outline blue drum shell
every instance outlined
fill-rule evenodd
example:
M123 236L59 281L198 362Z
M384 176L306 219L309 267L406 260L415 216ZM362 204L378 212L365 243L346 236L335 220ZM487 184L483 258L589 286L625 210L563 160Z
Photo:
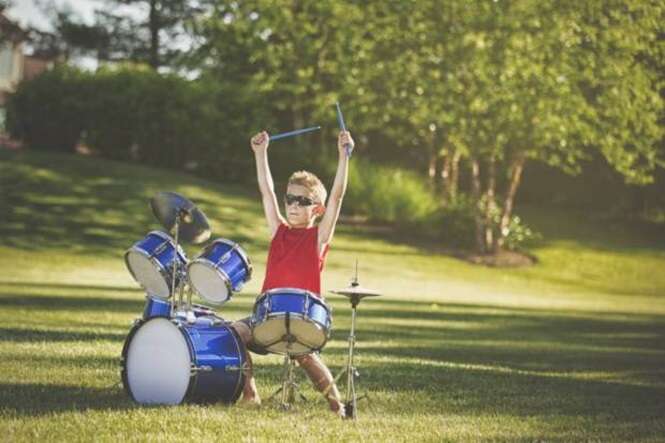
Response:
M244 260L242 255L236 250L232 251L227 261L223 263L219 263L222 258L234 246L222 241L216 241L210 247L202 256L214 264L218 268L224 271L230 282L233 291L239 291L244 283L249 280L250 275L249 264Z
M278 314L287 312L309 318L329 330L332 320L332 316L330 310L320 299L304 290L296 289L274 289L265 293L257 299L255 306L255 319L258 321L264 320L269 314Z
M171 314L171 303L167 301L157 298L146 296L146 302L143 313L143 319L146 320L155 317L162 317L169 318Z
M220 401L227 403L234 403L239 397L244 386L245 376L242 370L245 364L245 350L242 342L233 329L225 325L214 324L209 318L201 317L193 324L181 323L180 327L190 347L190 352L194 357L194 364L199 367L206 366L212 368L212 371L199 371L190 385L186 399L193 402L204 403Z
M163 274L168 278L168 285L170 288L173 268L173 261L176 260L176 269L181 269L186 265L187 261L186 257L181 250L176 251L174 242L168 234L158 231L153 231L147 234L145 238L136 242L131 249L136 249L142 251L155 260L161 265ZM178 286L181 279L177 272L176 275L176 286Z
M236 402L240 396L245 382L245 375L242 369L246 366L245 348L243 343L235 331L218 319L209 317L198 317L193 325L184 321L172 320L184 337L188 347L192 366L196 368L206 367L211 370L202 370L192 371L184 402L208 403L220 401L229 404ZM130 330L123 347L122 354L121 377L124 389L130 397L134 398L129 385L126 363L127 355L132 339L141 326L150 321L150 319L137 322Z
M255 305L253 322L258 323L266 319L268 315L275 314L279 314L287 312L309 318L322 326L329 332L332 320L332 316L329 308L320 299L304 290L294 289L286 288L288 289L276 289L268 291L258 298Z
M154 257L165 269L169 275L172 275L173 265L173 261L176 260L176 268L181 268L186 265L186 259L183 254L179 250L176 254L176 249L174 244L171 240L167 247L157 254L154 255ZM162 243L164 240L162 237Z

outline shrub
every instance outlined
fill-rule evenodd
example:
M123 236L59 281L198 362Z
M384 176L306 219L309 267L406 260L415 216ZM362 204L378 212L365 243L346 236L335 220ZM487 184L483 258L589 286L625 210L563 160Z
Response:
M472 199L471 199L460 193L456 199L449 201L446 205L439 208L436 213L431 217L426 226L421 226L421 231L426 233L429 236L437 239L439 243L446 247L452 248L471 249L475 247L475 222L474 215L476 210L476 206Z
M395 223L401 225L409 225L425 221L435 213L437 208L437 199L430 190L426 181L413 172L400 169L373 164L355 157L350 164L349 173L349 184L344 204L345 210L349 210L353 213L366 216L373 221Z
M542 236L537 232L533 231L530 227L525 224L519 216L513 215L510 220L507 234L504 240L504 248L511 250L523 250L530 245L542 238Z
M11 95L8 101L8 129L13 136L25 142L30 148L50 151L73 152L86 125L86 118L88 114L86 107L86 95L88 80L88 75L78 70L63 66L59 66L32 79L20 83L15 93Z

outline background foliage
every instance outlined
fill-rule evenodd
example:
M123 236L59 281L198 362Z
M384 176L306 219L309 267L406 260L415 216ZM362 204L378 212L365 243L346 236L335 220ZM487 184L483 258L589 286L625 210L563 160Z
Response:
M35 147L43 144L39 137L57 141L56 149L69 150L79 136L102 156L176 168L186 168L224 180L251 180L254 165L245 148L250 135L263 127L273 133L319 123L325 128L319 133L274 145L270 155L276 178L301 168L328 171L334 158L335 120L333 103L339 100L358 143L357 155L372 162L358 163L355 182L364 197L350 196L350 208L377 221L412 223L422 219L445 227L440 214L466 212L474 226L473 240L464 243L486 253L515 246L508 238L517 227L513 211L523 175L531 168L556 176L555 169L575 176L585 167L608 178L600 183L615 183L632 205L610 197L604 207L638 213L660 204L658 194L641 187L653 184L665 157L663 138L664 6L656 0L599 2L422 0L398 2L335 0L301 3L284 0L252 0L223 4L216 2L164 2L175 32L189 32L194 49L186 55L155 61L155 54L168 54L168 26L155 31L164 38L153 42L151 68L104 64L95 74L61 70L22 86L11 103L13 131ZM116 45L114 59L141 60L135 51ZM554 180L551 195L562 194L567 179ZM557 199L531 192L526 197L547 202ZM389 166L411 170L420 177L396 171ZM101 17L95 25L102 30L108 24ZM149 20L135 23L150 29ZM189 80L172 73L187 72ZM48 106L39 101L48 96Z

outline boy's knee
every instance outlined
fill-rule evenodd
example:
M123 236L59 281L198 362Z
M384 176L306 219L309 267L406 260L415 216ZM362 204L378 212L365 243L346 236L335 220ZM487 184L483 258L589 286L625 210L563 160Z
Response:
M236 321L230 325L237 333L244 344L246 345L252 341L252 332L249 326L245 322L241 321Z

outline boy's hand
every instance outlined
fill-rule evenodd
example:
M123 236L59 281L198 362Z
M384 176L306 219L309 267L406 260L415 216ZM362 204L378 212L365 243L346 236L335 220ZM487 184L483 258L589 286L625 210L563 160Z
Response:
M354 148L355 144L351 136L350 132L346 131L340 131L338 138L338 149L341 154L347 155L347 145L350 146L348 150L348 154L350 154Z
M252 149L255 153L264 152L267 150L269 143L269 136L266 131L262 131L253 136L250 143Z

